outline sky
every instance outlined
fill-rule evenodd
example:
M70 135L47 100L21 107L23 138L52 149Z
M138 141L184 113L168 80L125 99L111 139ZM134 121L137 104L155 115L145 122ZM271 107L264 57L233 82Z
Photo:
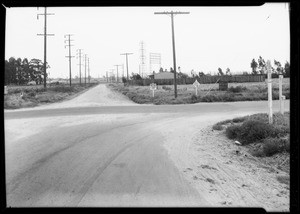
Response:
M287 3L267 3L261 6L235 7L48 7L46 12L55 14L47 16L47 33L56 35L47 37L47 61L50 66L47 70L50 74L50 78L69 78L69 62L67 56L69 52L64 43L66 34L73 34L71 44L71 51L73 56L72 61L72 77L79 75L79 60L76 56L77 49L82 49L89 59L90 75L95 78L104 76L108 71L116 74L117 66L123 64L126 75L126 57L120 53L128 52L133 54L128 56L128 65L129 73L140 73L140 41L144 42L146 68L143 74L149 76L149 53L161 53L161 65L164 70L173 67L173 58L171 20L169 15L154 15L154 12L175 11L191 12L188 14L182 14L174 16L175 45L176 55L176 67L181 66L181 72L191 75L191 70L212 74L217 73L219 67L224 71L228 68L234 73L251 70L250 64L253 58L258 59L260 55L266 60L270 60L273 66L275 59L283 65L286 61L290 62L290 36L289 11ZM44 37L36 35L44 33L44 15L37 18L37 14L44 13L44 8L28 7L12 7L6 9L5 55L5 59L12 57L29 59L36 58L44 60ZM123 74L122 67L118 66L119 77ZM158 71L158 64L151 67ZM81 71L83 76L85 69L83 65Z

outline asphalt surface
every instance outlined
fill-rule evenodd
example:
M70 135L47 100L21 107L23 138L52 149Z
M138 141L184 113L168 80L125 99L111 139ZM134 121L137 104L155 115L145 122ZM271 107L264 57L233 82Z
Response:
M201 124L201 118L211 117L216 121L236 115L244 115L252 113L267 112L267 102L205 103L189 105L166 105L162 106L148 105L136 105L125 99L119 105L113 94L106 96L109 91L103 92L105 85L90 89L94 91L81 95L71 107L62 103L54 108L35 108L13 111L5 111L5 141L7 205L13 207L72 207L127 206L131 207L142 206L185 206L214 206L184 178L170 158L163 145L167 135L162 135L162 130L171 130L176 128L176 124L186 124L187 130L190 118L197 119ZM100 97L98 101L99 106L87 105L82 106L78 99L85 103L94 101L99 91L106 93L105 105L99 105L104 102ZM279 109L279 103L275 101L273 105L275 111ZM289 109L289 104L287 100L284 108ZM113 103L110 107L110 99Z

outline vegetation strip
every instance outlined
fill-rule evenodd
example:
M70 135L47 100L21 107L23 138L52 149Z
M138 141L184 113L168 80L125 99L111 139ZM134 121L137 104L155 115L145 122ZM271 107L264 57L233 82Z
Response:
M195 88L191 85L178 85L178 96L175 100L173 86L169 85L159 85L155 91L154 97L152 97L152 93L149 86L131 86L124 84L111 83L107 85L109 88L125 95L130 99L136 103L143 104L154 104L158 105L169 104L189 104L203 102L223 102L246 101L253 101L266 100L268 99L267 86L265 82L259 82L255 83L229 83L230 86L227 91L222 91L218 90L218 84L200 84L198 96L195 95ZM290 98L289 78L284 79L283 91L283 95L288 99ZM279 99L279 90L278 85L274 80L273 88L273 92L272 96L274 100Z
M269 125L268 120L268 114L256 114L248 116L235 118L231 120L227 120L219 122L213 125L213 130L224 131L224 132L228 139L240 141L241 145L249 149L250 154L256 157L261 158L265 158L274 159L270 162L277 162L277 167L285 171L289 171L289 164L290 142L290 127L289 123L290 119L290 114L291 113L287 112L283 115L279 113L274 114L274 123Z

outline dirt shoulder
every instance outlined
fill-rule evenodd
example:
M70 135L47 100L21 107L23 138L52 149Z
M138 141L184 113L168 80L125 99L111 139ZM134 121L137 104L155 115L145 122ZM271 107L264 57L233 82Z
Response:
M47 91L41 86L12 86L8 88L8 94L4 98L4 109L18 109L27 108L45 105L53 103L57 103L75 98L76 97L87 91L91 88L96 86L98 84L88 84L85 86L75 85L71 87L66 85L48 86Z
M212 205L220 207L262 207L268 211L289 211L289 184L280 183L277 179L277 176L290 176L287 172L282 171L278 169L275 170L267 165L249 155L246 149L234 144L234 141L228 140L222 132L211 130L214 123L223 119L229 119L228 115L211 115L188 118L183 117L176 125L169 124L172 128L168 127L164 132L165 137L165 141L164 145L174 163L182 173L183 177L187 179Z

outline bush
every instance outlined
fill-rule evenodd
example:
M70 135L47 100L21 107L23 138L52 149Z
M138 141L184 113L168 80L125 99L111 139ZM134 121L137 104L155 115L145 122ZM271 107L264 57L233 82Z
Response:
M195 102L199 99L198 98L194 93L191 97L191 101L194 102Z
M246 117L238 117L233 119L232 118L232 122L237 123L243 122L248 118Z
M269 139L265 139L263 143L263 152L265 155L266 156L271 156L277 153L283 152L284 150L285 143L284 140L277 138L267 138Z
M238 136L240 131L240 127L242 127L238 125L235 125L227 127L226 132L225 131L226 136L230 139L236 139Z
M247 120L249 121L245 121L240 127L240 129L238 133L238 138L241 142L243 144L249 144L266 138L270 136L272 137L276 134L274 131L273 127L270 125L261 121L253 120Z
M235 93L239 93L243 91L247 90L246 87L238 86L234 87L231 87L227 89L229 90L227 91Z
M219 124L214 124L216 125L213 125L212 129L215 130L219 130L217 131L223 130L223 126Z

